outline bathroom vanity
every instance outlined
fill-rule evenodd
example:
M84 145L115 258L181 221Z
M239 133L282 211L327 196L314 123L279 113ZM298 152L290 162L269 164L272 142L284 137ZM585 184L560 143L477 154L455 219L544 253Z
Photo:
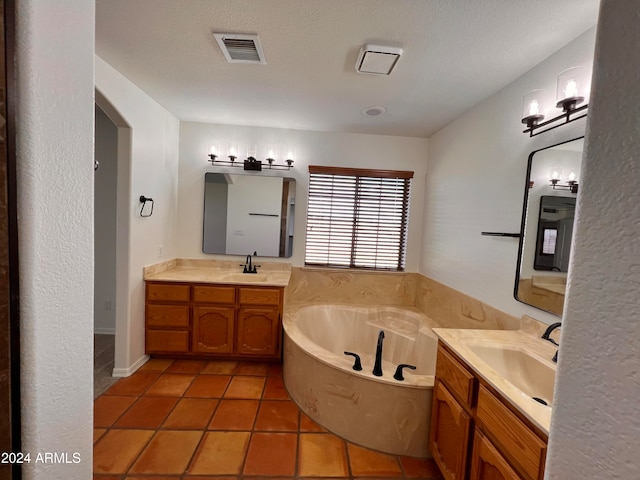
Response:
M279 359L281 354L282 320L285 287L291 271L283 268L271 270L257 274L243 274L233 262L233 269L203 261L180 260L161 271L145 271L145 319L146 353L155 356L221 358Z
M430 450L443 475L446 480L542 480L544 473L551 408L542 404L541 400L551 404L555 374L555 368L550 360L555 351L551 344L547 345L534 336L516 331L488 332L435 329L439 340L429 443ZM531 398L539 395L539 401Z

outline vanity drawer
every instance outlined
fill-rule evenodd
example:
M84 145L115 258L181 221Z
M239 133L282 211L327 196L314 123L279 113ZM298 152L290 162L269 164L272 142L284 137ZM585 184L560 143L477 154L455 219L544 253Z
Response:
M169 302L188 302L190 299L190 286L186 284L156 283L147 283L146 288L146 297L148 301Z
M546 456L546 444L535 434L512 412L497 398L481 384L479 391L477 409L477 421L485 432L503 452L506 457L514 464L526 479L538 480L543 469Z
M189 328L189 305L175 305L149 304L146 307L146 321L148 327L168 327Z
M474 388L476 380L473 375L439 344L437 356L436 376L445 383L454 396L468 408L472 407Z
M241 287L239 290L239 299L241 305L272 305L276 306L280 304L280 289L276 288L245 288Z
M235 287L217 286L195 285L193 294L194 296L194 302L201 303L234 304L235 302Z
M146 353L182 352L189 352L189 331L187 330L182 331L160 330L147 330L146 335Z

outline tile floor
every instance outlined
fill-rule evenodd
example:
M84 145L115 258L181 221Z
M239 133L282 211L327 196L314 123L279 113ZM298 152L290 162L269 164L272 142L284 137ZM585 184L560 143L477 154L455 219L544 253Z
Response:
M365 478L428 479L440 480L441 476L433 461L382 454L345 441L330 433L303 414L291 400L283 384L281 365L243 362L152 359L133 375L118 381L95 401L94 430L94 480L207 480L256 479L267 477L277 480L328 477L343 479Z

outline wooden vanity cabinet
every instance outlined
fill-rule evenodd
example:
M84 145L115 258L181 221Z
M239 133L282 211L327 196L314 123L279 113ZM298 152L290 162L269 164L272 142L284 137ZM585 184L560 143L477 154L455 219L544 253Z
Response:
M434 459L446 480L543 480L547 439L523 418L481 379L460 359L439 342L433 400L429 445Z
M471 462L471 469L470 480L520 480L521 478L511 467L491 442L483 435L479 429L476 429L473 441L473 452Z
M283 300L283 287L275 287L197 284L157 282L146 282L146 350L147 354L211 357L239 357L280 358L281 319Z
M237 351L242 354L265 355L275 355L278 351L281 332L280 321L281 312L279 306L281 302L281 292L275 289L261 289L242 287L239 291L239 304L237 324Z
M165 284L147 284L146 291L145 325L146 333L146 347L147 353L157 352L176 353L188 353L190 346L190 289L188 285L163 283Z

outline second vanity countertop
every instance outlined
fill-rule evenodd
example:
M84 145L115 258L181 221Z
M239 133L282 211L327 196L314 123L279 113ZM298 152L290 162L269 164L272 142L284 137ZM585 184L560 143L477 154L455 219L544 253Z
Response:
M244 274L243 269L244 261L240 260L234 261L202 260L198 259L175 259L143 268L143 280L148 281L206 283L284 287L288 285L291 272L291 265L286 263L268 262L257 261L257 274Z
M546 372L538 372L549 376L549 371L553 373L552 383L555 377L555 365L551 360L556 351L556 347L549 342L541 339L537 330L541 328L524 320L523 330L478 330L437 328L433 330L440 340L462 359L474 370L476 374L503 396L521 413L548 436L550 426L551 412L551 407L540 404L509 381L504 375L493 368L477 354L478 346L482 348L514 350L522 352L533 357ZM538 371L529 372L535 383ZM508 360L504 359L505 368L509 368Z

